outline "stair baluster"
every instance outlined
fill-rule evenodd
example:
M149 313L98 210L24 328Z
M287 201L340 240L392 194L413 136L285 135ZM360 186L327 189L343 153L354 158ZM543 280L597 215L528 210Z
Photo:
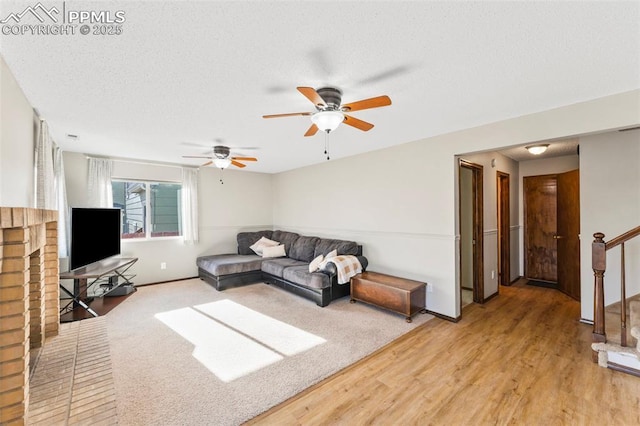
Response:
M626 283L625 276L625 247L624 242L621 245L621 346L626 348L627 344L627 327L626 314L627 308L625 284Z

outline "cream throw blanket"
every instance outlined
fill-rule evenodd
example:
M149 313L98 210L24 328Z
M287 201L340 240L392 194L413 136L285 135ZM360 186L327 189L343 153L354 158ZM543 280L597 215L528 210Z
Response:
M362 272L362 267L357 257L350 255L339 255L324 260L319 266L319 269L323 269L328 262L334 263L337 269L337 280L339 284L346 284L350 282L350 278Z

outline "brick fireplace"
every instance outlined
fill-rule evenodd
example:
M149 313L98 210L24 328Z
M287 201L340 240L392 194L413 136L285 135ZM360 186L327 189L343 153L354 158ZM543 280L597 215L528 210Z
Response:
M29 398L29 374L30 350L42 347L46 338L57 335L59 328L59 273L58 256L57 211L25 208L10 208L0 207L0 424L26 424Z

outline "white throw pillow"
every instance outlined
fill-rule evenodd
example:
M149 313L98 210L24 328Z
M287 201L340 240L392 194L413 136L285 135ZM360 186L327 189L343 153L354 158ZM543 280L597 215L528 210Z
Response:
M320 265L322 262L324 258L325 257L321 254L310 262L309 267L309 272L312 273L318 270Z
M263 236L263 237L251 246L250 247L256 254L261 256L265 247L271 247L279 245L280 243L269 239Z
M330 259L328 258L336 257L337 255L337 249L335 249L331 251L325 256L325 259Z
M282 257L286 256L284 245L278 245L276 246L268 246L263 248L262 255L263 258L269 258Z

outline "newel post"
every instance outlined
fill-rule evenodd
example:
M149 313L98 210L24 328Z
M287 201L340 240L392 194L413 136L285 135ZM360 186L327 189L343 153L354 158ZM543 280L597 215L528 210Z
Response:
M604 289L604 275L606 268L606 245L604 241L605 234L599 232L594 234L595 239L592 244L592 268L594 272L594 323L592 337L594 343L602 343L606 342L605 325L605 312ZM597 359L598 354L595 350L592 355L595 363Z

